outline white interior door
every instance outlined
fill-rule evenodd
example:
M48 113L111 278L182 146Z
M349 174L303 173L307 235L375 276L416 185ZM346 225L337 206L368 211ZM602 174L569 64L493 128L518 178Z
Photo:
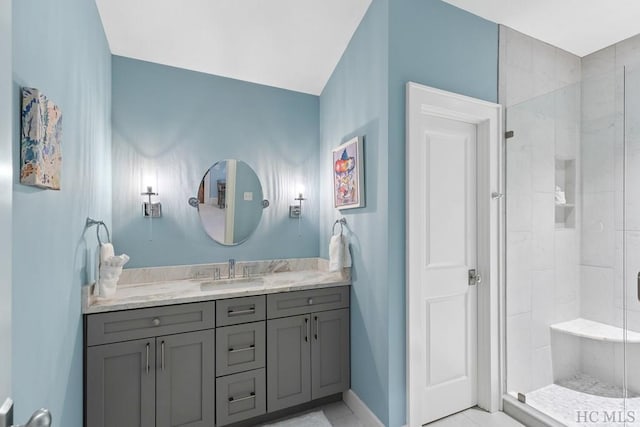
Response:
M419 109L409 111L407 157L408 172L407 181L408 188L407 201L408 222L407 226L408 294L409 427L418 426L468 408L477 404L477 285L469 281L469 271L477 268L477 219L476 198L477 192L476 159L477 125L460 119L444 118Z

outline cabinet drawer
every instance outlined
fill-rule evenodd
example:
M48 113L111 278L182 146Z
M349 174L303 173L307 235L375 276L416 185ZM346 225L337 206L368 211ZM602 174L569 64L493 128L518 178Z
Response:
M216 426L222 426L234 423L258 416L266 413L266 390L265 369L259 369L257 370L240 373L216 379Z
M218 328L216 332L216 376L222 376L264 367L266 354L266 338L265 321L252 323Z
M217 321L217 326L225 326L258 321L265 320L266 316L265 299L264 295L247 297L220 300L216 301Z
M87 322L87 345L89 346L137 339L214 328L215 324L215 307L213 302L177 305L158 307L88 315Z
M314 312L344 308L349 307L349 286L339 287L325 288L306 291L300 291L272 294L267 296L267 316L269 319L282 317L294 316Z

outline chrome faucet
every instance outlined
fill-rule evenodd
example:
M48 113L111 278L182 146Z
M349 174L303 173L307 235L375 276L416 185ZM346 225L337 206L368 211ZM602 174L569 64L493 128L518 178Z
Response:
M228 278L231 279L235 278L235 265L236 263L235 259L229 259L228 264L229 262L228 269Z

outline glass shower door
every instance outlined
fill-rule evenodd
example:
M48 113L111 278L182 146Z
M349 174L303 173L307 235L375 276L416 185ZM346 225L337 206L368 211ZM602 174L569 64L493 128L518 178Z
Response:
M626 388L625 415L628 426L640 425L640 66L626 66L624 73L623 89L624 97L624 114L620 115L624 123L623 149L624 153L623 171L624 175L622 196L624 209L622 213L623 231L620 237L625 256L621 271L625 286L621 296L621 304L624 309L623 319L625 331L625 384Z
M631 178L625 174L624 126L623 117L625 93L622 71L583 76L582 82L506 108L506 129L514 133L506 142L506 341L507 392L527 405L568 426L624 426L634 363L640 387L640 353L628 343L630 334L627 322L636 313L640 328L640 301L633 312L627 309L629 291L623 279L626 264L633 255L624 256L636 247L634 281L640 269L640 136L638 142L638 169L634 178L637 201L623 199L630 189ZM623 217L624 207L637 206L637 243L632 243ZM640 74L637 78L637 131L640 135ZM640 411L637 418L640 427Z

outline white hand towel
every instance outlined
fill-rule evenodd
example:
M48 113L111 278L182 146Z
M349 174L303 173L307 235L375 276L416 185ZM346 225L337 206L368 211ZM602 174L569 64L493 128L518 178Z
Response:
M101 270L103 265L106 260L114 256L114 246L110 243L105 243L98 246L96 257L97 258L96 265L96 283L94 289L94 295L98 297L106 297L109 290L104 289L104 286L101 286Z
M343 267L346 268L350 268L352 265L352 260L350 252L349 238L345 235L342 235L342 240L344 248L344 256Z
M100 263L101 265L106 261L115 255L114 248L112 244L110 243L105 243L100 246Z
M329 272L336 272L341 271L344 265L344 244L341 235L335 235L331 237L329 248Z
M114 250L113 245L109 243L105 243L100 246L99 251L99 265L98 278L96 286L96 292L97 296L105 298L111 297L115 294L118 280L122 272L123 267L129 260L128 255L124 254L117 256L114 255Z

